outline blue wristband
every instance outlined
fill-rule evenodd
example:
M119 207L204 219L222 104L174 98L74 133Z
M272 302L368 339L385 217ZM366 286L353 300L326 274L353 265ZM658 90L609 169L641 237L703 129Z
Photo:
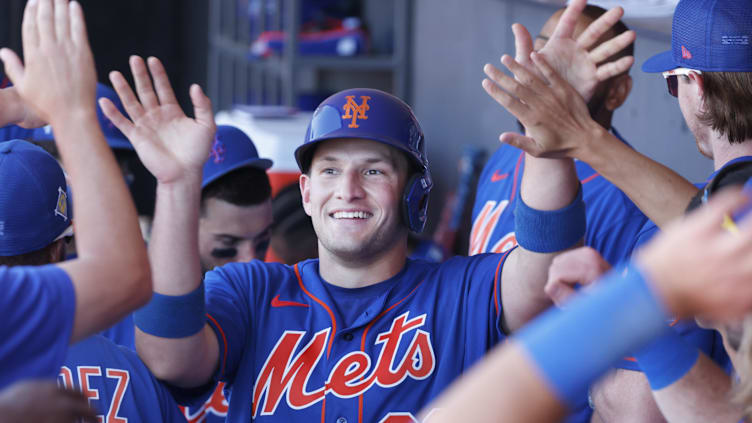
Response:
M698 361L699 353L697 348L685 342L675 330L667 327L664 335L638 352L635 357L639 366L647 377L652 390L659 390L672 384L683 377L694 365Z
M195 290L187 294L179 296L172 296L155 293L148 304L134 313L134 323L143 332L156 336L166 338L182 338L194 335L202 329L206 322L204 296L204 286L202 282Z
M587 386L629 352L644 345L663 332L668 314L651 291L639 270L633 265L619 267L608 274L592 291L580 295L569 304L566 310L551 309L521 330L518 339L542 373L558 398L572 409L587 395Z
M528 251L543 253L550 253L567 249L573 246L583 238L586 228L585 205L583 201L581 185L573 202L562 209L547 211L534 209L525 204L520 195L518 195L514 211L515 221L515 234L518 244Z

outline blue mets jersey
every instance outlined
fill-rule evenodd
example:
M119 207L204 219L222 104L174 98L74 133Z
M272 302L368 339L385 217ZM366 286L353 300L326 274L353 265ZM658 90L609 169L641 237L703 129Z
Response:
M320 277L318 260L308 260L293 266L255 261L229 264L208 273L205 279L208 322L215 331L220 347L220 361L216 376L230 387L228 421L271 421L410 422L421 409L505 336L501 329L501 271L506 255L480 255L471 258L457 257L440 264L409 260L399 274L363 294L367 298L351 299L360 306L357 311L345 308L349 300L339 301L337 290Z
M0 310L3 316L0 335L0 389L20 379L48 378L53 380L64 359L72 333L75 311L75 296L73 284L66 272L56 265L48 265L37 267L8 267L0 266L0 282L4 291L0 298Z
M504 252L516 245L513 210L524 168L524 152L506 144L502 144L489 160L480 175L472 215L473 222L470 240L469 255L492 252L497 253ZM628 258L636 244L640 242L640 238L649 238L655 231L643 230L648 219L623 192L600 175L585 162L575 161L576 170L582 185L583 199L586 205L586 216L587 226L584 244L597 250L610 264L614 265ZM614 134L621 139L614 129Z
M167 390L149 371L134 352L118 345L99 335L95 335L75 344L70 347L63 366L59 368L58 380L61 385L79 390L87 396L91 405L100 413L99 420L105 422L186 422L175 401Z

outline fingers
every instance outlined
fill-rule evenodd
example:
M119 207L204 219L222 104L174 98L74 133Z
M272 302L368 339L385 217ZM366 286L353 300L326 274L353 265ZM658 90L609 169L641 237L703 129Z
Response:
M137 120L145 113L144 109L121 73L113 70L109 75L110 80L123 105L124 108L127 113L133 120Z
M22 43L24 52L27 54L39 45L39 37L36 20L37 10L38 7L37 0L31 0L27 3L22 22Z
M522 85L517 84L509 91L513 92L517 97L521 98L524 102L528 102L528 98L533 94L531 91L536 92L540 92L540 90L544 84L539 78L525 67L507 55L501 57L501 63L512 72L516 80L520 82Z
M133 76L138 97L142 106L146 110L150 110L159 106L159 102L154 90L151 79L144 60L138 56L131 56L129 60L130 67Z
M205 95L199 85L193 84L190 88L189 92L194 109L194 114L196 121L208 127L213 128L216 126L213 113L211 100Z
M560 91L559 95L564 95L562 91L566 91L567 88L572 89L570 84L559 75L548 63L544 56L541 54L535 52L530 55L533 62L538 70L549 83L552 89L556 91Z
M85 21L83 11L79 2L74 0L69 3L69 21L70 29L69 29L72 41L75 45L89 49L89 45Z
M506 132L501 134L499 138L501 142L518 148L535 157L539 157L541 153L540 148L533 138L514 132Z
M16 86L22 85L22 81L24 76L24 67L20 59L17 54L8 48L0 49L0 60L2 60L4 65L5 73Z
M69 17L68 0L54 0L54 25L55 35L57 40L65 40L69 39Z
M520 63L529 63L529 56L533 51L534 46L532 38L528 30L522 25L518 23L512 24L512 29L515 40L515 60Z
M625 48L630 44L634 42L636 36L635 32L630 30L623 33L600 44L588 54L591 61L596 64L601 63Z
M37 0L38 5L37 10L37 16L36 18L40 43L51 43L55 41L55 34L53 13L53 4L52 0Z
M549 280L544 287L544 291L549 298L553 301L556 306L561 307L570 297L576 293L574 282L570 283L559 280Z
M165 104L170 103L177 104L177 100L163 65L160 60L154 57L150 57L146 60L154 83L154 87L160 104Z
M520 86L514 79L506 75L490 64L484 65L484 72L488 75L490 79L484 79L482 85L486 93L516 117L524 124L527 120L522 117L526 114L527 106L505 91L507 89L510 91L515 89L515 87Z
M623 9L620 7L616 7L609 10L589 25L577 39L577 43L585 49L587 50L594 46L598 40L616 24L620 20L624 13Z
M103 113L112 123L119 130L129 139L132 139L131 134L134 124L120 112L110 99L103 97L99 99L98 103Z
M627 71L634 63L634 56L626 56L628 57L623 57L616 61L607 63L599 66L596 71L596 77L599 82L604 81L608 79L621 74Z
M585 7L587 2L586 0L572 0L565 10L556 26L551 38L572 38L580 15Z

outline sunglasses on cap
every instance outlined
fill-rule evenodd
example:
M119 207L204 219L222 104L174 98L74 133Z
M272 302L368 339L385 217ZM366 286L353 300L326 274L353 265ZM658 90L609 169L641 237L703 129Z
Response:
M669 94L675 97L678 97L678 75L687 76L691 73L702 74L702 71L686 68L677 68L661 73L666 80Z

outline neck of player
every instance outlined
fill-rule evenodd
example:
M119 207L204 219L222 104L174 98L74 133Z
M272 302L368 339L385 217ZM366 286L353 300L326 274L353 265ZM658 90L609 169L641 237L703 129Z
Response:
M361 256L352 256L344 257L328 250L319 241L319 273L324 280L334 285L346 288L359 288L376 284L384 281L398 274L405 267L407 254L407 237L397 239L394 245L375 254L369 254Z

